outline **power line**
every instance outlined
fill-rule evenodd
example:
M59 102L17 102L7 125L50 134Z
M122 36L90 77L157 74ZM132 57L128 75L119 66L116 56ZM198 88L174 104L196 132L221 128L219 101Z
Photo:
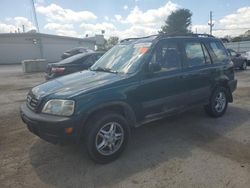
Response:
M250 28L233 28L229 29L225 28L217 28L212 30L250 30Z

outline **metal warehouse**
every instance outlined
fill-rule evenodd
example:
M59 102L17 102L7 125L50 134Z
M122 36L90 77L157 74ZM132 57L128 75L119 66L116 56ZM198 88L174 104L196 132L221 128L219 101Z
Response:
M103 35L97 35L93 37L83 38L79 38L60 36L47 34L37 33L5 33L0 35L0 64L12 64L21 63L22 60L31 59L45 59L49 62L55 62L59 60L63 52L69 49L80 46L85 47L89 49L95 49L95 45L102 44L104 40Z

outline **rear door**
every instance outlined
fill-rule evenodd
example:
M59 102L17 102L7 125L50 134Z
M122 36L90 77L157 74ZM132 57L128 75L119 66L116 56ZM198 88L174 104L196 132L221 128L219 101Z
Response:
M211 59L206 47L203 43L202 43L197 39L187 39L183 41L184 62L183 77L187 84L185 86L187 90L188 94L188 96L187 101L188 105L195 105L205 103L208 101L210 95L210 91L211 85L210 78L212 69L211 66Z
M234 79L234 67L232 66L230 57L227 50L226 50L221 41L217 40L211 40L206 42L206 45L209 50L213 64L212 65L213 71L212 69L211 81L213 86L217 83L219 79L225 79L226 76L229 79Z

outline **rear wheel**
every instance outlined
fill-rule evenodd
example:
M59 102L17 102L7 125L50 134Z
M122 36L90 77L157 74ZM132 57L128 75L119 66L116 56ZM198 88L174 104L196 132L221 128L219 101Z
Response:
M118 158L125 148L130 134L130 129L126 120L122 115L111 112L104 113L99 113L94 116L89 122L87 126L88 127L85 135L86 139L87 150L89 155L91 159L98 163L102 163L102 164L110 162Z
M226 111L228 104L228 92L226 88L222 87L217 87L212 94L211 99L210 97L210 102L209 104L205 106L205 110L210 116L215 117L219 117L223 115Z

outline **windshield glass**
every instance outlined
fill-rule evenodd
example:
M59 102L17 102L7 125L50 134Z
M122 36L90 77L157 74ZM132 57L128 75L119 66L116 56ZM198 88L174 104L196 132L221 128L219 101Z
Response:
M115 46L101 57L90 69L90 70L97 71L102 71L118 73L132 73L136 71L139 65L143 55L147 52L152 43L148 42L146 43L119 44Z

